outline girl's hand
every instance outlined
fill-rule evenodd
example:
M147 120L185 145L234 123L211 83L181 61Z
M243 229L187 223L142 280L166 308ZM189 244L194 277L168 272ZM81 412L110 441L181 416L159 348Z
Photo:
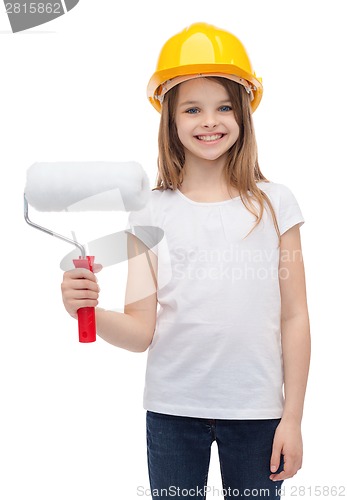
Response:
M64 306L67 311L73 318L77 319L77 310L83 307L96 307L98 303L98 298L100 289L97 283L97 279L94 273L85 268L76 268L78 269L73 269L64 273L63 277L63 281L61 285L62 297ZM102 268L102 266L96 263L93 267L93 272L99 272Z
M303 447L300 424L296 422L281 420L276 430L273 443L272 455L270 462L270 469L272 472L276 472L280 464L281 453L284 457L284 470L276 474L272 474L268 477L274 481L287 479L294 476L302 466Z

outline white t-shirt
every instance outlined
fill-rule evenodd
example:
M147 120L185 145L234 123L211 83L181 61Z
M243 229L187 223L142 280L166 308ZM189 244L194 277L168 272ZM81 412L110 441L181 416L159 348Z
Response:
M278 239L270 211L266 208L261 222L253 232L243 239L255 223L255 217L245 207L239 197L224 201L207 203L192 201L178 190L153 191L145 208L129 215L128 228L158 255L158 306L157 321L153 339L148 351L143 407L151 411L175 415L219 419L262 419L281 418L283 410L283 367L280 324L281 306L278 272L279 262ZM305 223L297 201L290 189L283 184L261 181L258 185L269 197L275 211L281 235L294 225Z

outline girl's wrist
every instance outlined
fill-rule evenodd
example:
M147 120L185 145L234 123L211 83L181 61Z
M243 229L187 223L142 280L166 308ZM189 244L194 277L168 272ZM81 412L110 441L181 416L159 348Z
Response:
M301 425L302 417L303 416L292 412L284 410L284 411L281 418L281 422L288 423L294 425Z

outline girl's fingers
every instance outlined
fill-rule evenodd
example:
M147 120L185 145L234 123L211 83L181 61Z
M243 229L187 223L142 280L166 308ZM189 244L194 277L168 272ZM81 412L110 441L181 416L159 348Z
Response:
M96 307L98 304L98 300L83 299L81 300L75 300L73 304L73 308L76 313L78 309L86 307Z
M97 283L97 279L93 272L87 269L81 268L76 268L64 273L63 279L61 286L63 301L65 307L69 314L76 319L78 309L86 307L96 307L98 304L98 300L100 288ZM96 271L101 270L102 266L97 264Z
M97 279L93 272L87 269L82 268L78 268L76 269L72 269L68 271L65 272L63 276L63 281L67 281L71 279L82 279L82 278L97 282Z
M74 280L71 280L67 285L68 289L79 290L91 290L95 292L99 292L101 290L100 289L97 283L93 281L91 281L84 279L78 279Z
M88 299L97 300L98 298L98 291L94 291L86 289L82 289L80 290L74 290L67 293L66 296L67 299L74 299L79 300Z
M93 272L96 273L101 271L103 267L101 264L94 264L93 267Z
M86 269L76 269L64 273L63 280L61 285L62 291L77 290L87 290L89 289L94 291L99 292L99 287L97 284L97 279L94 274L90 271Z

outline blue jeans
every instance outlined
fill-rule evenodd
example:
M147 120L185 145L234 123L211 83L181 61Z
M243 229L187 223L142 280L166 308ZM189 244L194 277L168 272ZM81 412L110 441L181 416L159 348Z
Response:
M282 481L273 481L269 479L270 472L270 461L275 430L281 419L251 420L228 420L185 417L169 415L147 411L146 417L147 435L147 454L150 485L153 500L184 499L188 498L205 499L208 491L214 492L207 484L211 447L213 440L217 442L223 490L215 488L215 497L224 499L241 498L264 498L268 500L279 500ZM278 471L283 470L283 455Z

